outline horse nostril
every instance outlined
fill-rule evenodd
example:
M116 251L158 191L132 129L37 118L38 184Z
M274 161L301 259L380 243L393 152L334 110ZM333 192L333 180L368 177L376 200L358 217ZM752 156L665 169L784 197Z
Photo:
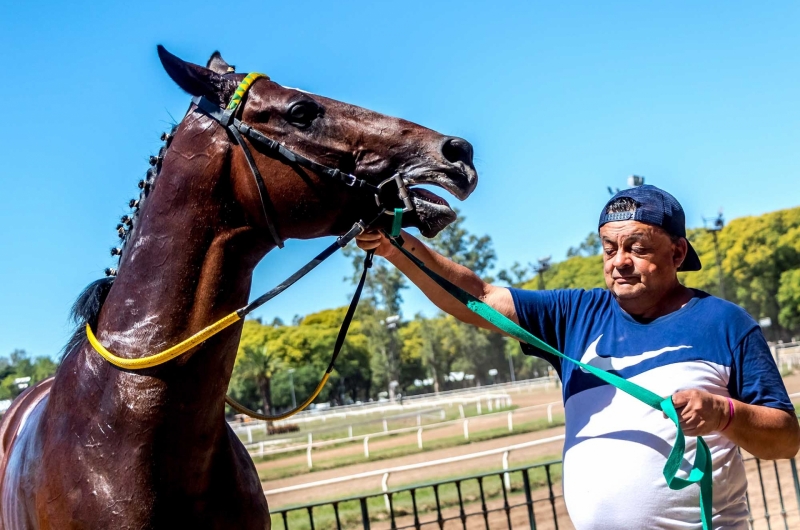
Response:
M454 164L458 162L462 162L468 165L472 165L473 155L473 147L469 142L461 138L455 137L450 137L445 140L442 145L441 152L447 161Z

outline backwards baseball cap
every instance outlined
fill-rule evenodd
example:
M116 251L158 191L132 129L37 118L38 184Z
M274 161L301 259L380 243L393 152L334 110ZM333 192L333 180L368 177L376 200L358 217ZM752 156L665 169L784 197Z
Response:
M671 235L686 238L685 219L684 211L679 202L670 194L652 185L644 185L617 192L605 205L600 216L598 229L607 223L617 221L633 220L657 226L662 228ZM701 262L696 252L687 238L688 249L686 257L678 271L696 271L701 269ZM608 206L619 198L628 198L635 202L635 209L631 211L608 213Z

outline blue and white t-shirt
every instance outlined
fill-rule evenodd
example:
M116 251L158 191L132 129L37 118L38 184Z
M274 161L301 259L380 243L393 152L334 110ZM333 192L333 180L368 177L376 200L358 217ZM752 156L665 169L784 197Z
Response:
M755 404L793 411L792 405L765 340L756 322L740 307L700 291L681 309L645 324L625 313L608 290L529 291L510 289L521 325L567 356L614 373L665 397L680 390L697 389ZM655 410L572 364L524 344L523 352L549 360L561 376L566 415L563 479L565 502L577 530L664 529L700 529L699 486L691 486L677 492L669 489L661 472L677 434L673 423ZM747 508L744 496L747 484L743 464L735 445L721 434L705 436L713 457L713 529L746 529ZM687 456L682 469L687 473L694 458L695 438L687 437Z

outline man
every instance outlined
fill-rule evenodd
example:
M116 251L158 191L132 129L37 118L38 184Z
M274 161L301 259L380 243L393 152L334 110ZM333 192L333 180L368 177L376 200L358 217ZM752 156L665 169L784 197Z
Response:
M477 275L431 250L414 237L404 234L405 248L440 275L479 298L570 357L617 374L663 396L672 395L686 436L704 436L711 450L713 462L713 529L747 529L746 476L737 446L762 459L793 458L800 447L800 427L778 371L758 324L738 306L680 284L676 272L700 270L700 259L686 238L683 208L671 195L653 186L646 185L616 193L600 214L599 233L603 247L605 279L608 289L536 291L503 288L484 283ZM562 378L566 415L563 479L565 500L574 525L578 530L663 529L700 529L699 487L695 485L679 491L669 490L661 471L675 438L675 426L660 413L572 364L523 344L525 353L548 359ZM438 307L465 322L495 330L436 285L378 233L366 233L357 240L362 249L374 249L405 273ZM694 458L695 439L689 437L687 459L682 467L687 471Z

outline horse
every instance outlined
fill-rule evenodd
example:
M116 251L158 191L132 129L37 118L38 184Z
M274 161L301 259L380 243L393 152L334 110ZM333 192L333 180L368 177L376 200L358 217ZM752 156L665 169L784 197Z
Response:
M271 526L268 505L251 457L225 421L225 398L242 329L240 321L164 365L139 371L120 369L101 358L88 341L83 325L87 322L101 344L122 358L140 358L173 345L248 302L253 268L269 252L290 238L306 239L342 234L360 219L373 219L384 200L294 163L246 139L250 149L240 148L230 131L198 109L196 98L179 124L161 137L165 142L139 186L141 194L117 228L123 244L111 250L120 260L117 268L88 286L72 307L77 326L54 377L31 388L17 398L0 425L0 530L91 529L267 529ZM472 146L461 138L446 136L417 124L279 84L265 76L255 79L234 115L290 151L374 188L401 174L414 210L403 217L404 226L416 226L424 236L433 236L456 218L447 201L418 185L437 185L463 201L477 185ZM158 54L166 73L182 90L223 110L245 78L215 52L205 67L183 61L159 45ZM263 177L263 186L254 184L255 171ZM379 216L379 224L391 223L391 216Z

